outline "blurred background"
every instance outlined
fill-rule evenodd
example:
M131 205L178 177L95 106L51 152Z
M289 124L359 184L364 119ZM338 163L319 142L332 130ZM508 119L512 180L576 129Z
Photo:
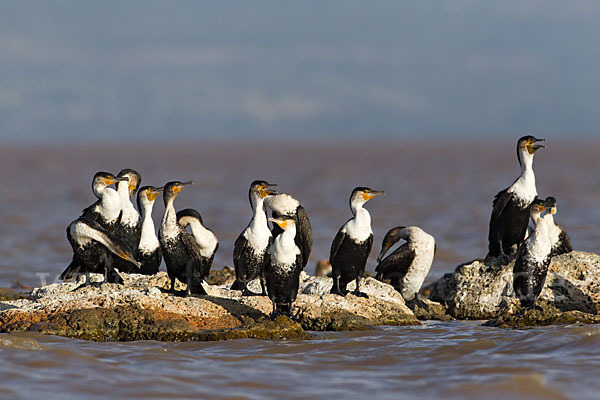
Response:
M558 197L558 221L571 233L576 249L598 251L600 215L599 139L600 105L600 23L600 3L582 0L570 1L477 2L464 0L416 2L392 1L234 1L218 2L141 0L89 2L71 0L3 3L0 10L0 184L0 287L17 280L26 285L40 284L36 273L48 273L51 280L69 263L71 251L63 229L94 199L90 189L91 178L98 169L115 173L126 167L140 171L144 184L161 185L174 178L198 183L181 194L176 206L197 208L222 242L214 266L231 265L232 243L251 218L246 189L254 178L273 180L304 203L314 228L315 244L308 270L313 273L315 261L328 257L330 243L340 225L351 216L347 199L353 187L365 185L388 193L369 203L376 240L368 269L372 269L384 233L395 225L419 225L436 237L439 251L429 281L452 269L458 264L485 255L491 202L495 193L511 184L520 171L515 157L515 141L525 133L548 138L547 148L535 156L539 194ZM154 218L158 225L164 207L156 205Z

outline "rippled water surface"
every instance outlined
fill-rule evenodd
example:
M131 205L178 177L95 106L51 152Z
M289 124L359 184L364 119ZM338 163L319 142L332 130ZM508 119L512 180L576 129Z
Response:
M340 225L351 216L347 198L355 185L385 190L386 195L368 202L376 241L367 269L372 269L383 236L389 228L399 225L418 225L436 237L438 249L428 282L455 268L460 263L485 255L487 230L493 195L510 184L520 172L513 143L433 143L387 143L310 145L278 144L253 145L215 144L146 145L117 148L102 145L81 147L63 146L25 146L0 149L0 286L38 286L42 278L51 281L69 264L71 252L64 229L94 199L89 185L96 170L115 172L127 167L141 171L144 184L161 185L170 180L195 180L195 185L179 194L177 208L196 207L221 241L214 268L231 265L232 243L251 218L247 192L250 181L259 178L278 183L281 189L302 200L313 225L314 247L307 271L312 272L317 260L327 258L331 241ZM358 333L316 334L313 340L298 342L274 342L246 340L218 343L96 343L33 335L0 335L0 398L122 397L143 398L375 398L551 398L598 398L600 330L597 326L571 326L512 331L481 327L479 322L428 323L417 327L384 328ZM580 143L552 142L535 157L539 195L558 198L557 221L567 229L577 250L600 252L600 142ZM157 203L154 218L158 224L164 208Z

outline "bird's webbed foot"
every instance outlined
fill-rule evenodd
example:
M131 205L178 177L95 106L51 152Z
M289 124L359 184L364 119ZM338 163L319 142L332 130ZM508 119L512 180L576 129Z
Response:
M367 294L358 290L356 290L352 292L352 294L358 297L360 297L368 299L370 297Z

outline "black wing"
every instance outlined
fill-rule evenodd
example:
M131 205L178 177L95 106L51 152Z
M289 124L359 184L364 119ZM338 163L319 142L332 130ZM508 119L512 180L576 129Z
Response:
M345 223L338 231L332 243L330 251L330 255L329 260L332 265L333 265L333 260L337 254L341 245L347 236L343 230Z
M301 239L301 248L300 248L302 255L302 264L303 270L306 265L308 261L311 252L312 246L312 230L311 225L304 207L301 204L297 209L297 235L299 235Z
M200 253L200 248L192 234L190 234L186 229L181 229L181 233L180 237L188 255L197 263L202 257Z
M238 236L238 237L235 242L234 247L233 256L233 260L234 266L238 265L244 253L245 248L247 247L248 243L247 239L243 236L243 233Z
M415 251L409 247L407 243L405 243L397 249L391 254L386 257L379 263L375 269L377 279L390 279L394 277L400 278L405 276L416 255Z
M499 217L502 213L507 204L509 203L513 196L513 194L508 192L508 189L504 189L496 194L493 201L492 219Z

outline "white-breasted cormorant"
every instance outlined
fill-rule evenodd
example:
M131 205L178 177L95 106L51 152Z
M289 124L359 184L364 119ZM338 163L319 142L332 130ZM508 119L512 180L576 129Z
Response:
M184 187L194 182L190 182L171 181L166 184L163 189L163 199L165 206L165 211L159 231L159 239L168 275L171 281L171 292L175 293L175 278L187 284L186 295L194 294L207 295L201 284L196 278L201 275L200 271L193 271L196 264L192 255L189 251L183 238L189 234L185 229L181 227L177 221L177 215L173 204L177 195Z
M108 186L121 181L127 181L127 178L119 178L108 172L97 172L94 177L92 183L92 189L94 194L99 200L88 207L84 209L81 216L95 221L101 225L107 232L113 234L118 223L118 220L121 213L121 208L120 197L116 190Z
M131 200L140 186L142 178L138 172L132 169L123 169L116 175L120 178L127 178L127 181L121 181L117 183L117 193L119 194L121 209L121 213L116 229L117 235L132 249L137 249L140 241L142 224L140 214L135 208ZM131 265L118 258L114 260L116 268L123 272L135 272L131 269Z
M377 260L378 264L376 268L376 279L383 279L390 280L392 285L400 293L406 301L418 300L418 293L429 271L433 261L436 247L434 237L415 226L407 227L400 226L389 230L384 237L381 250ZM392 246L401 239L407 241L385 258L382 258Z
M487 259L499 257L501 263L508 263L514 253L513 246L522 242L526 236L529 218L529 206L537 196L535 177L533 169L533 161L535 152L544 146L535 143L546 140L536 138L532 136L524 136L518 140L517 147L518 160L521 167L521 174L510 187L499 192L495 197L493 203L493 208L490 221L488 238L489 242Z
M526 308L533 307L544 285L551 259L552 244L549 233L547 216L550 215L547 204L542 199L535 199L530 206L530 215L535 224L535 230L525 241L520 244L513 269L513 287L516 297L520 300L521 306Z
M346 296L347 292L346 287L349 282L356 279L356 288L353 293L358 296L369 297L360 291L359 282L364 273L366 262L372 247L373 235L371 228L371 218L369 213L363 206L367 201L383 192L364 187L357 187L352 192L350 199L350 207L354 217L348 220L338 231L332 243L329 260L332 266L333 285L330 293Z
M283 215L286 215L294 218L296 223L296 235L295 240L302 253L303 262L302 267L304 269L308 261L312 247L312 229L306 211L299 201L290 195L285 193L278 193L265 199L265 203L272 212L272 217L277 218ZM283 230L274 223L272 231L273 238L279 235Z
M191 293L207 294L201 284L209 274L214 258L219 246L218 240L215 234L204 226L201 215L195 209L184 209L176 213L178 225L183 229L181 239L186 248L188 254L192 257L194 264L191 271L194 275L192 282L197 288L193 286L190 289ZM186 230L189 225L191 233Z
M135 258L141 263L140 274L151 275L158 273L162 258L162 252L159 241L156 234L154 222L152 218L152 210L156 199L163 189L152 186L145 186L140 188L137 197L137 206L140 211L142 220L141 235Z
M554 215L557 211L556 200L554 197L547 197L545 200L545 205L549 208L548 213L544 218L548 225L549 233L552 244L552 250L551 255L555 256L573 251L572 243L568 234L563 228L555 223L554 219Z
M283 314L292 317L292 305L297 296L299 285L300 274L303 268L302 253L295 240L296 234L296 222L293 216L282 215L278 218L269 218L269 220L278 225L282 230L282 233L275 237L269 249L269 259L265 269L265 276L267 293L273 304L273 310L272 317Z
M112 255L118 256L134 266L140 269L140 263L136 261L127 246L118 238L110 236L100 224L93 220L86 217L80 217L69 225L66 230L68 240L72 247L73 251L73 258L70 264L65 271L61 274L60 278L65 280L74 278L81 273L85 273L87 278L83 286L91 284L89 273L103 273L105 282L123 284L123 280L114 268Z
M232 285L230 290L242 290L242 295L257 295L257 293L251 292L247 287L247 283L259 277L260 279L262 291L262 295L266 295L266 291L264 279L265 264L267 260L267 252L272 235L268 225L264 205L265 198L276 193L275 191L269 189L269 187L278 186L261 180L256 180L251 183L249 190L249 199L251 207L253 211L253 217L248 225L235 241L233 255L233 262L235 267L236 279Z

